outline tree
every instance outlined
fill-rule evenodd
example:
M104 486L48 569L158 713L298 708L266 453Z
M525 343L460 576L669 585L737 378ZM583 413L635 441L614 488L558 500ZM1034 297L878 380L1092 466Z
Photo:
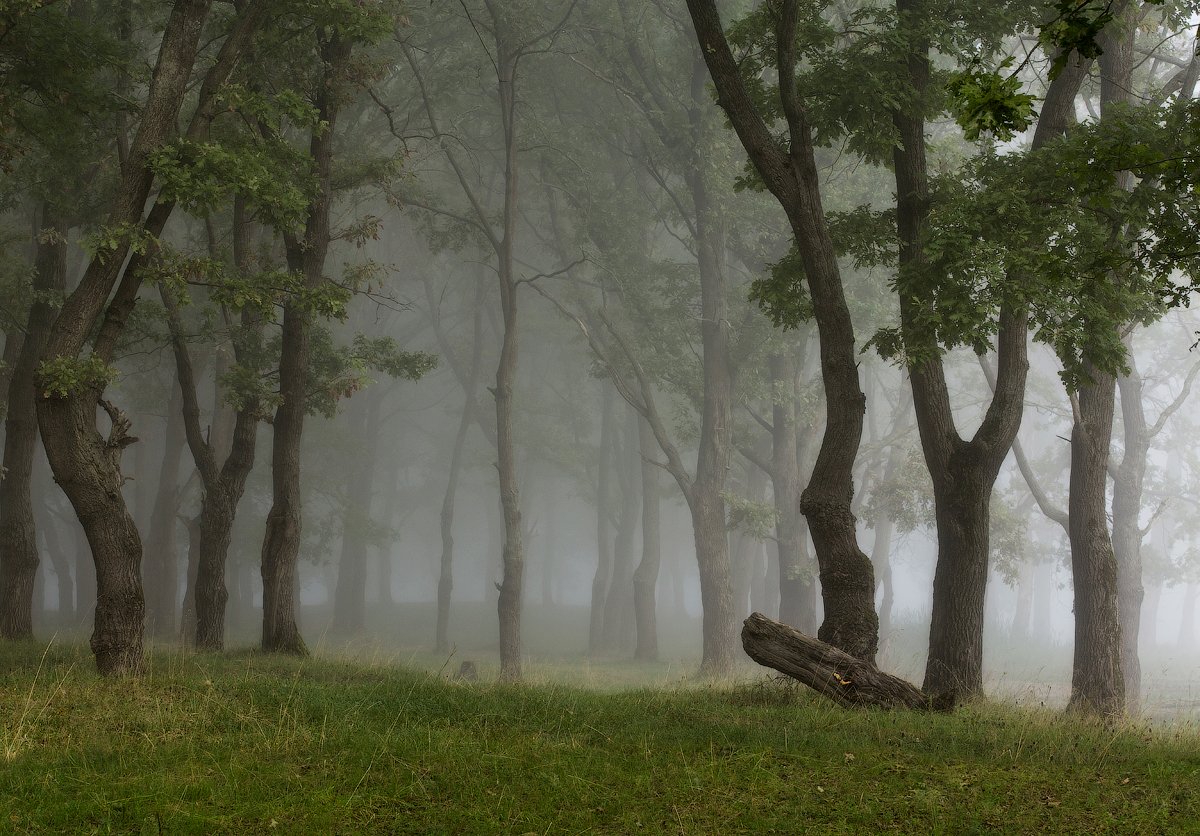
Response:
M717 99L736 131L759 177L783 207L794 235L818 333L827 418L825 431L810 480L799 501L816 548L826 617L817 635L821 640L865 661L873 662L878 644L878 620L874 608L874 580L870 561L857 545L854 519L850 506L853 490L853 464L862 433L865 401L858 378L854 334L835 252L822 206L820 185L815 162L812 124L796 83L797 49L801 10L798 0L786 0L763 7L769 16L767 30L774 69L778 74L778 98L766 112L749 90L740 65L732 51L713 0L687 0L703 57L716 87ZM785 126L785 140L781 143L768 124L780 120Z

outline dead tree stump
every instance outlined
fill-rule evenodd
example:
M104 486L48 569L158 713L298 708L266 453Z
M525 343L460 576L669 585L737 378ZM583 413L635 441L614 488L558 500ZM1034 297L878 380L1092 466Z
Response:
M921 690L905 680L887 673L830 645L808 636L789 626L755 612L745 620L741 635L744 651L757 663L784 673L845 707L926 710L937 708Z

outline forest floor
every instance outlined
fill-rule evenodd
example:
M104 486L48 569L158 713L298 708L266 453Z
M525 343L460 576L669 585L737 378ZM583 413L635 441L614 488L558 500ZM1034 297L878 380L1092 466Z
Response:
M105 681L95 674L85 646L0 645L0 832L31 833L580 833L975 833L1193 833L1200 829L1200 735L1194 726L1093 725L1050 712L982 704L945 715L843 711L787 684L764 678L710 685L684 680L660 687L609 692L547 683L513 686L449 681L448 675L361 661L277 658L244 651L220 657L164 650L153 653L145 677Z

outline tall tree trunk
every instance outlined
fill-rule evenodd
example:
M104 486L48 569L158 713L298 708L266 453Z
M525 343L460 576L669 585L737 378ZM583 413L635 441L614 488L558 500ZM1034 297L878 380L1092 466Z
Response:
M175 615L178 580L178 557L176 547L176 526L179 507L179 483L180 461L186 441L184 425L182 399L177 388L169 401L163 453L158 482L158 488L150 517L150 527L148 537L148 559L143 563L144 583L146 588L148 625L151 635L160 639L167 639L178 635Z
M1034 589L1035 565L1032 560L1027 560L1021 563L1018 572L1015 609L1009 633L1010 641L1027 641L1033 637L1031 620Z
M376 392L358 394L358 404L351 400L349 425L360 445L347 491L347 505L343 518L342 553L338 565L332 629L343 634L359 633L365 629L367 543L364 529L370 523L379 436L381 400Z
M661 502L658 472L658 466L654 463L655 441L648 423L643 418L639 422L639 450L641 455L642 503L642 556L633 578L635 619L637 630L635 658L642 661L658 661L658 649L656 592L661 563Z
M950 705L979 694L982 689L983 634L989 554L990 500L996 477L1020 426L1027 369L1027 313L1006 306L1001 310L997 342L999 365L992 401L978 430L969 441L961 437L955 424L944 368L930 337L919 330L923 309L929 304L920 293L904 289L906 277L918 277L928 267L922 243L930 208L925 139L924 95L930 78L929 41L923 30L928 12L925 0L897 0L898 25L905 42L904 77L918 93L909 107L892 112L900 140L894 154L897 201L902 326L915 354L921 346L931 349L935 357L910 368L910 378L923 453L933 481L938 544L928 658L923 688L937 703Z
M482 358L483 335L482 324L484 298L483 281L477 284L474 298L471 360L464 386L464 402L451 453L448 476L440 516L441 552L437 596L436 635L436 648L438 653L449 652L449 625L453 586L453 563L454 551L453 528L457 492L463 465L463 456L468 432L478 408L476 391Z
M39 561L32 493L33 469L38 440L35 375L55 316L54 299L65 289L67 223L48 200L43 205L35 265L34 288L35 296L29 312L25 332L7 389L7 410L0 484L0 637L11 639L32 639L32 598Z
M597 567L592 580L589 634L589 653L595 654L603 647L603 630L605 603L612 575L613 547L611 531L611 490L615 437L613 426L615 402L608 395L608 387L602 383L602 400L598 451L596 512L597 530Z
M633 549L640 508L640 455L638 443L638 414L629 407L623 441L617 448L619 461L616 471L619 476L621 500L617 518L617 531L613 543L613 568L611 581L605 599L603 638L603 646L609 650L628 650L630 646L623 646L631 621L633 602Z
M1117 592L1117 567L1109 532L1105 494L1115 395L1115 380L1092 367L1087 370L1093 382L1081 386L1078 395L1077 417L1072 429L1069 518L1075 621L1075 644L1070 705L1074 709L1105 715L1115 715L1123 712L1125 703L1124 682L1120 668L1120 628Z
M1070 708L1108 716L1125 712L1125 680L1121 670L1121 639L1117 563L1107 517L1106 489L1115 405L1115 379L1086 363L1084 372L1088 380L1079 387L1072 428L1069 521L1075 612L1075 643ZM1112 109L1130 102L1135 31L1134 4L1127 4L1117 17L1116 24L1100 34L1101 118L1110 117ZM1131 174L1118 174L1118 186L1132 188ZM1123 230L1114 229L1114 234L1123 235Z
M855 519L850 507L853 494L853 467L862 432L866 404L858 376L858 360L851 320L835 252L824 215L810 123L797 97L796 76L799 4L786 2L776 24L777 62L781 109L788 127L789 147L781 148L741 78L739 66L726 41L714 0L688 0L688 7L721 104L768 189L775 195L788 217L802 262L820 338L820 362L825 393L826 428L810 481L802 493L800 507L806 518L817 553L825 615L818 638L867 662L873 662L878 642L872 564L857 545Z
M99 671L105 674L131 673L142 668L144 601L140 580L141 542L121 495L121 450L135 440L128 435L129 421L116 407L102 400L103 381L89 381L64 393L47 380L39 381L38 421L51 466L85 530L96 566L97 596L95 623L91 644ZM174 207L170 202L157 202L142 222L154 175L148 161L153 153L177 134L178 115L193 75L192 70L212 0L175 0L168 15L134 139L120 167L121 173L106 219L111 228L140 224L153 236L160 235ZM135 253L127 260L134 235L125 237L92 258L76 290L69 295L55 320L44 356L52 362L76 362L90 343L92 363L110 363L125 322L136 301L146 255ZM224 84L265 10L263 3L252 3L241 13L201 85L198 104L186 134L192 139L202 138L214 113L217 92ZM97 402L108 414L112 426L106 439L97 430Z
M60 628L72 628L76 621L76 585L72 570L68 552L64 546L57 525L46 515L40 520L39 529L42 534L55 576L59 606L57 622Z
M266 522L261 565L264 592L262 650L307 655L296 619L299 554L302 522L302 497L300 485L300 456L306 410L308 370L311 336L311 312L295 301L284 305L279 372L281 402L275 413L272 452L272 479L273 503ZM303 243L289 237L286 250L290 270L303 273L306 290L315 291L325 283L323 271L330 242L330 212L333 198L332 173L333 143L340 101L338 87L350 58L352 42L335 32L319 45L324 70L317 96L317 110L322 128L313 130L309 148L316 170L317 189L309 207Z
M1117 379L1123 420L1124 451L1113 482L1112 505L1112 544L1118 572L1118 595L1121 641L1121 663L1127 706L1131 714L1140 711L1141 691L1141 667L1139 655L1140 628L1144 595L1142 571L1140 518L1149 441L1142 398L1142 380L1136 369L1130 341L1126 339L1131 373Z

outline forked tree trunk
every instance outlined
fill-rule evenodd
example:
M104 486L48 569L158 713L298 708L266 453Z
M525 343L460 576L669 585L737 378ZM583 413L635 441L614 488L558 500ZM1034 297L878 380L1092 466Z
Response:
M758 663L791 676L819 693L848 708L867 708L928 710L936 707L922 691L906 681L881 671L873 665L808 636L784 624L774 621L759 613L755 613L745 620L742 632L742 644L747 654Z
M66 269L66 225L52 204L45 202L42 209L33 285L35 296L29 312L25 332L7 389L8 399L3 451L3 466L0 470L0 638L27 639L33 637L32 606L35 579L39 563L36 528L32 498L33 467L38 443L38 433L35 377L55 313L55 297L64 290ZM16 346L17 341L10 337L8 342Z

